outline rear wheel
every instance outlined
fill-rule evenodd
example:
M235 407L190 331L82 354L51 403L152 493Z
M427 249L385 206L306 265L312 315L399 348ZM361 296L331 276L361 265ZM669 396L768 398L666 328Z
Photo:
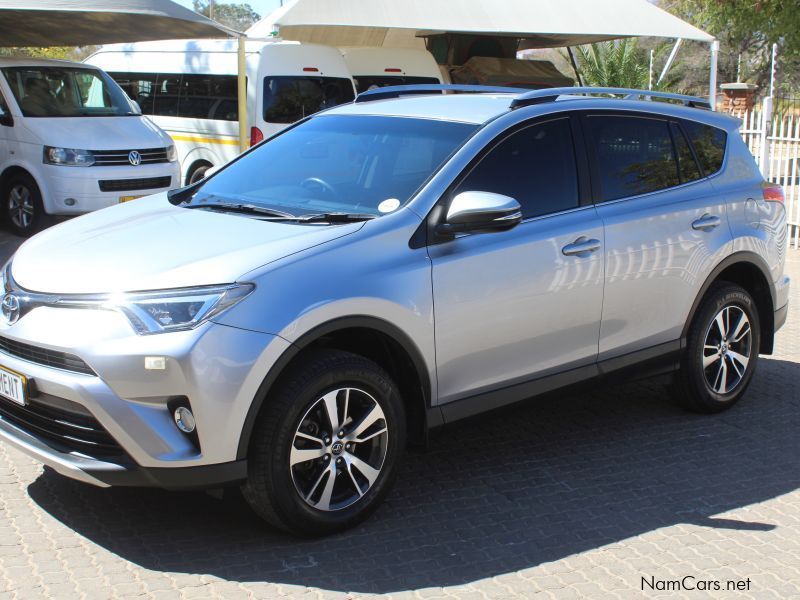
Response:
M2 194L3 207L3 214L7 221L12 232L18 236L27 237L37 232L43 219L43 207L41 194L38 187L32 177L26 173L17 173L9 177L5 183Z
M206 173L212 166L211 164L202 164L194 169L191 173L188 178L188 184L190 185L195 183L201 180L205 177Z
M759 317L752 297L743 287L722 282L712 287L698 310L689 330L687 347L679 373L674 377L673 392L675 398L688 409L698 412L717 412L727 409L737 402L745 393L757 365L760 340L760 330Z
M275 526L302 535L324 535L355 525L377 508L393 482L405 442L405 416L397 387L386 372L372 361L358 355L334 350L315 352L291 370L270 396L255 428L248 458L248 479L243 488L244 496L257 514Z

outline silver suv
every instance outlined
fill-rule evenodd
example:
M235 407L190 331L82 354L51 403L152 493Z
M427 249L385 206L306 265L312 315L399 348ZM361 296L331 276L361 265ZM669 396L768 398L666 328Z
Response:
M241 483L244 495L258 514L276 526L304 535L325 534L354 524L372 511L387 494L407 444L423 444L433 428L580 381L614 374L669 375L675 399L694 411L717 412L738 402L787 314L789 279L783 273L787 239L782 190L765 182L737 131L739 121L710 111L701 99L648 92L570 88L533 91L462 86L412 86L364 92L354 103L319 113L266 140L200 183L77 218L42 233L25 243L4 270L0 337L0 438L62 474L97 485L153 485L168 488L210 488Z

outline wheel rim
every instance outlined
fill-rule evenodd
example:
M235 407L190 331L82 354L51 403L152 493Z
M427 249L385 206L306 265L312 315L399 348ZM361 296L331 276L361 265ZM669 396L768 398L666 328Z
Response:
M34 205L30 190L24 184L17 184L10 189L9 198L9 215L13 223L19 228L26 229L30 226L34 213Z
M744 310L738 306L730 305L722 308L717 314L707 329L703 348L702 367L707 384L711 390L722 395L731 393L741 384L747 371L751 356L752 346L752 334L750 322Z
M289 458L289 466L296 491L307 504L319 510L328 512L343 509L355 503L371 489L381 473L388 447L388 430L384 412L375 398L365 391L357 388L339 388L325 394L316 400L300 421L293 438Z

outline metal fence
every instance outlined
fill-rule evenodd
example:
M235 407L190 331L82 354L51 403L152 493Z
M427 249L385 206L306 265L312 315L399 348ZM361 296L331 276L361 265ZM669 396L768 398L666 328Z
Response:
M789 231L789 243L791 247L800 248L800 164L800 115L789 113L776 114L773 118L766 118L770 111L767 104L757 109L737 116L742 119L741 135L759 165L766 180L783 186Z

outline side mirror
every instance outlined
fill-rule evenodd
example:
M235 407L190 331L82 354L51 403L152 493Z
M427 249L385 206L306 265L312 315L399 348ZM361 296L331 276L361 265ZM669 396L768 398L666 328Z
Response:
M5 110L0 106L0 125L9 126L13 126L13 120L12 115Z
M457 195L452 200L444 223L437 226L436 233L447 235L464 232L496 232L510 230L522 221L522 210L520 204L513 198L496 193L477 191L467 191Z

